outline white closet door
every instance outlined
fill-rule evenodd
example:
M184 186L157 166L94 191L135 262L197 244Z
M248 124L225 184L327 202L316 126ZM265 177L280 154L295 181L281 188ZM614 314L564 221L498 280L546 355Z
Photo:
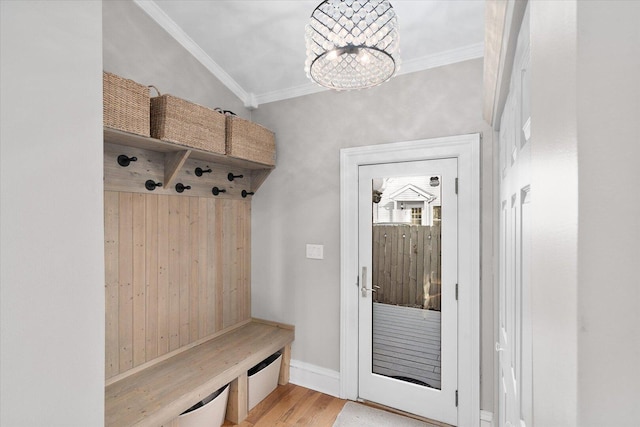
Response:
M499 357L499 386L500 390L498 422L500 426L523 426L532 425L532 386L530 282L531 203L530 154L533 141L529 132L530 124L529 14L527 7L519 35L509 93L501 119L499 139L500 153L500 237L499 257L500 261L499 284L499 342L495 343Z

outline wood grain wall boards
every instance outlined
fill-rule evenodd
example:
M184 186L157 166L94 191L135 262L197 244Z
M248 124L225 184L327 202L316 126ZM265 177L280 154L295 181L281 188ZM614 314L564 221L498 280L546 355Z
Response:
M146 277L146 231L145 222L146 210L145 195L139 194L132 194L132 219L133 275L132 287L133 297L133 365L138 366L146 361L146 291L145 287Z
M119 333L117 341L119 348L119 372L125 371L133 367L133 292L132 288L133 276L133 205L131 193L122 193L119 195L118 232L118 240L119 244L118 251L118 282L119 294L118 315Z
M158 293L159 287L158 283L159 271L158 257L159 253L158 248L158 195L150 195L145 198L146 207L145 216L145 243L146 247L145 266L145 271L146 321L145 325L146 329L145 334L146 341L145 348L145 355L147 360L157 357L158 353L158 316L159 300Z
M108 379L250 318L250 199L190 197L157 194L105 191L105 230L106 360L106 375Z
M437 222L434 226L398 225L374 225L372 232L373 285L379 287L374 295L374 301L389 304L417 307L427 307L440 310L440 268L440 226Z
M165 195L159 195L158 199L158 296L157 304L158 310L158 355L169 353L169 303L170 299L169 292L169 254L170 250L169 243L169 197Z
M252 191L263 182L271 170L253 170L216 164L196 159L188 158L177 172L169 187L158 187L152 192L148 191L144 185L146 180L165 183L165 153L104 143L104 187L106 191L135 192L133 193L175 195L223 199L241 199L242 190ZM117 157L122 154L139 159L126 167L120 166L117 162ZM177 193L174 185L179 182L193 187L183 193ZM200 178L194 174L197 167L207 170L211 169L212 173L204 173ZM215 186L226 191L214 197L211 189ZM228 173L244 176L228 181Z
M105 313L106 339L107 337L105 360L106 376L110 377L120 372L118 339L119 333L118 315L119 299L119 256L118 252L119 246L119 193L109 192L105 194L104 212L105 220Z

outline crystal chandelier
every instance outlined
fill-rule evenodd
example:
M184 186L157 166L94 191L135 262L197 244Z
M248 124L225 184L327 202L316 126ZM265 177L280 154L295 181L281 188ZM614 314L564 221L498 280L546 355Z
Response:
M378 85L390 79L399 69L399 45L396 13L388 0L325 0L314 10L306 27L306 55L305 70L309 78L322 86L338 90L362 89Z

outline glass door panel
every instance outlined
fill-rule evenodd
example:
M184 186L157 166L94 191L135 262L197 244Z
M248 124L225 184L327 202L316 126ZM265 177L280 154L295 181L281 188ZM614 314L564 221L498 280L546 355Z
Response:
M372 299L372 369L374 373L426 387L441 388L441 203L441 175L424 175L420 176L376 178L372 180L372 282L374 291Z
M455 425L457 421L455 393L457 389L457 303L455 296L457 277L457 197L455 191L457 159L439 159L413 162L359 166L359 254L361 294L359 300L359 398Z

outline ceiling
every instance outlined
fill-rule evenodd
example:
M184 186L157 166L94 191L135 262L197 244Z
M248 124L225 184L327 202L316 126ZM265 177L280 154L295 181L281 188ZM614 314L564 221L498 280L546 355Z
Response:
M320 0L218 0L211 1L195 0L133 0L137 4L205 66L250 108L256 108L261 104L326 90L308 80L304 72L305 52L304 29L311 14ZM399 74L408 73L483 56L484 26L484 0L391 0L398 18L401 62Z

